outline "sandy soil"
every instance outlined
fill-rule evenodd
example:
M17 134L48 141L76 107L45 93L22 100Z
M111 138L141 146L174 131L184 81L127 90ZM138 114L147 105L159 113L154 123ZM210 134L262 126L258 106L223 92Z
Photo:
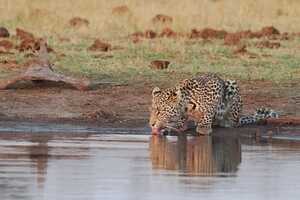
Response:
M51 86L42 84L38 87L31 87L23 89L13 90L4 90L0 91L1 100L0 105L1 110L0 115L2 119L8 119L32 121L87 123L98 124L102 126L117 126L126 127L137 126L141 127L147 124L149 113L149 108L151 101L151 93L152 87L148 85L133 86L105 86L89 91L79 91L61 86ZM293 116L300 116L300 88L292 84L282 88L277 88L273 83L260 81L261 82L240 82L244 104L244 113L253 112L256 107L265 106L270 107L284 115Z

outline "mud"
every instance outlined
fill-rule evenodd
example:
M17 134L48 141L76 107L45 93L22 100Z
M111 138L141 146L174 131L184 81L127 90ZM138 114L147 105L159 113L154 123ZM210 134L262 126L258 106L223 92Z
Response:
M49 83L33 85L28 84L24 89L0 91L1 99L0 104L2 119L16 119L33 121L54 122L70 122L75 123L84 122L106 126L121 127L130 127L148 123L149 111L149 107L151 103L151 92L154 86L147 84L141 84L133 86L119 86L101 85L90 91L78 91L70 89L65 85L53 85ZM263 81L256 81L254 82L239 82L241 89L244 104L243 113L253 113L256 108L261 107L269 107L279 112L280 116L299 117L300 109L299 93L297 85L289 85L280 89L269 82Z

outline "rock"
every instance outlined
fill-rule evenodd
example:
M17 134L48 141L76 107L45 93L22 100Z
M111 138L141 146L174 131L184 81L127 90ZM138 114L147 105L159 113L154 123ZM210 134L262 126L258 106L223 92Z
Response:
M115 15L122 16L132 12L130 10L126 5L120 5L122 6L117 6L112 9L112 14Z
M279 29L278 31L275 27L271 26L266 26L268 27L263 27L260 32L262 36L266 37L274 35L280 35Z
M151 23L158 24L156 23L167 24L171 24L173 22L173 18L169 16L162 14L158 14L154 17L153 17L151 21L153 22Z
M73 18L69 20L70 27L71 26L77 28L84 27L88 27L89 23L90 22L86 19L79 17L73 17Z
M100 40L101 39L96 39L92 45L87 49L90 51L102 51L106 52L111 50L112 48L113 47L109 44Z
M160 34L160 35L158 36L163 37L173 38L177 36L177 33L170 28L164 28Z
M33 34L22 29L18 28L16 28L16 36L21 40L34 40L35 38Z
M236 33L229 33L229 35L228 33L224 39L224 44L227 45L231 46L235 45L239 45L241 41L241 35Z
M190 38L201 38L205 40L210 39L223 39L227 34L227 32L223 30L217 30L209 28L205 28L201 30L193 29L192 30L190 36Z
M223 30L217 30L209 28L206 28L202 30L200 36L202 37L200 38L207 39L223 39L227 34L227 32Z
M43 39L39 38L39 39L32 38L34 39L26 39L22 40L20 44L18 45L16 49L20 52L31 51L31 52L35 52L39 51L40 47L40 44ZM51 47L50 48L46 42L46 44L47 52L50 53L50 52L54 52L54 51Z
M244 54L248 53L246 46L247 45L240 45L242 46L237 46L239 47L232 52L235 54Z
M20 66L17 62L16 60L12 60L4 59L0 61L0 65L1 67L10 68L10 69L13 68L19 68Z
M7 40L1 40L0 43L0 49L5 49L3 50L8 51L12 49L14 45L13 44L13 43Z
M9 31L4 27L0 27L0 38L3 37L5 38L10 36Z
M150 39L154 39L157 35L157 33L152 30L146 30L144 34L144 37Z
M267 40L263 40L265 41L258 42L254 45L258 48L265 48L276 49L280 47L282 45L278 42L271 42Z
M167 69L170 63L169 61L163 60L155 60L151 62L150 67L150 68L155 69L160 69L158 70Z

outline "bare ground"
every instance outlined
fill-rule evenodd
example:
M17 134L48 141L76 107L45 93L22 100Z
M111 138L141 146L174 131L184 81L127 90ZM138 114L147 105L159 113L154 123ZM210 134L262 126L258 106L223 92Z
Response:
M31 121L80 123L90 123L105 126L122 127L145 126L148 120L149 108L151 101L151 91L153 86L148 85L130 86L105 86L89 91L78 91L64 86L42 85L38 87L28 87L24 89L10 90L4 90L0 91L1 100L0 103L0 118L5 119L22 120ZM249 82L240 82L242 94L244 102L244 113L251 113L258 107L264 106L269 107L277 111L282 115L295 116L300 116L300 89L299 84L293 83L279 87L270 82L263 81Z

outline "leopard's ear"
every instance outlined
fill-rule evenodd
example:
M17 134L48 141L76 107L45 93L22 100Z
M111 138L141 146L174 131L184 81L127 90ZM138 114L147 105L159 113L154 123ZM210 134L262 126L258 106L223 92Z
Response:
M152 91L152 95L153 97L160 93L161 93L161 89L159 87L155 87Z

